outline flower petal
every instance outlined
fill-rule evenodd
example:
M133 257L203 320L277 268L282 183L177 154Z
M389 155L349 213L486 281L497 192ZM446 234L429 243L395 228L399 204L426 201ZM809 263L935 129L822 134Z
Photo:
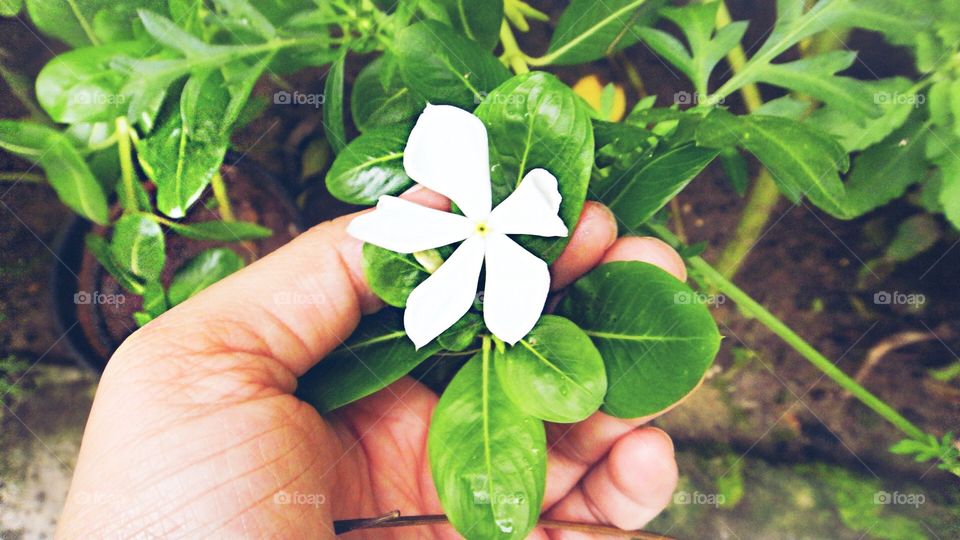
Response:
M504 234L527 234L548 237L564 237L568 235L568 229L558 214L561 200L557 180L551 173L540 167L530 171L526 174L515 191L492 211L489 220L491 230Z
M486 276L483 299L483 313L487 328L500 339L512 345L525 336L536 324L543 310L549 289L550 277L546 263L503 234L489 233L486 237Z
M469 112L449 105L432 105L428 104L409 136L404 153L404 165L407 175L420 184L451 199L464 214L475 219L485 219L491 210L491 192L487 132L483 123Z
M484 240L478 236L472 236L457 248L438 270L412 291L407 300L404 321L405 331L418 349L427 344L455 323L469 310L476 296L480 272L483 264Z
M459 215L433 209L392 196L381 196L375 210L361 215L353 219L348 226L347 231L351 236L386 249L401 253L411 253L451 244L465 239L475 231L475 225L471 220Z

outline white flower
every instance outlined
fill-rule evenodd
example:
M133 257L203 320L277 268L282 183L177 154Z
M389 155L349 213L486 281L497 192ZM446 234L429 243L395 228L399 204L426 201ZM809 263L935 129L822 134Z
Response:
M475 298L482 266L486 267L483 301L483 315L487 328L501 340L513 345L531 330L541 315L549 290L550 278L547 264L512 240L507 235L523 234L547 237L566 237L569 231L558 214L561 199L555 176L543 169L531 169L508 197L492 211L487 133L483 123L469 112L450 106L427 106L410 135L404 153L404 166L407 174L418 183L451 199L464 215L435 210L393 196L381 196L375 210L354 219L348 227L348 233L361 240L395 252L410 253L436 248L462 241L452 255L427 279L412 291L407 300L404 322L406 332L417 348L427 344L459 320L471 307Z

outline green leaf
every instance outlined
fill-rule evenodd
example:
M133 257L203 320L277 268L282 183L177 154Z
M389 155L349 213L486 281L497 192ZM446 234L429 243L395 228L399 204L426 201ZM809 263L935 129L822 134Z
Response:
M623 227L629 230L634 230L653 216L688 185L720 152L715 149L698 147L691 143L680 146L656 151L645 159L634 163L629 169L612 174L602 186L593 188L600 198L615 214Z
M116 58L123 55L140 55L149 51L150 43L138 41L126 41L76 49L57 56L47 63L37 76L36 93L39 103L55 122L69 123L106 121L124 115L127 108L127 97L121 91L128 78L123 73L110 69L110 64Z
M487 0L482 2L466 0L421 0L420 8L426 10L431 18L435 18L446 24L455 28L468 38L477 42L489 50L494 48L499 41L499 32L504 10L504 0Z
M940 170L942 181L940 190L939 201L943 210L944 214L956 229L960 229L960 160L953 151L947 151L935 160Z
M101 266L126 290L135 294L143 294L145 290L145 286L138 277L121 267L114 259L112 254L110 245L104 238L92 233L88 233L85 237L85 244L86 248L94 257Z
M406 28L397 35L395 46L401 75L406 85L417 92L418 96L433 104L448 104L471 110L483 100L484 96L509 77L507 70L492 53L477 43L461 35L454 30L435 21L422 21Z
M181 218L199 197L221 165L229 143L227 136L223 133L222 124L229 100L228 92L223 88L221 78L207 74L190 77L181 94L179 108L174 107L153 133L138 145L138 157L148 175L157 185L157 209L173 218Z
M147 283L143 293L143 313L148 317L139 317L138 323L140 326L159 316L169 309L165 292L162 284L158 281L151 281ZM140 320L145 321L140 324Z
M836 76L837 72L847 69L856 60L856 53L852 51L833 51L828 53L783 64L770 64L762 66L755 70L754 80L805 94L834 107L838 111L849 116L862 126L868 118L878 118L883 114L876 102L875 94L870 85L848 77Z
M171 230L184 237L196 240L203 240L229 242L251 240L255 240L269 237L274 233L271 229L252 222L234 221L213 220L193 223L184 223L168 222L167 224Z
M134 9L138 7L160 10L165 8L165 0L143 0L119 2L112 0L26 0L27 11L33 23L45 34L60 40L75 48L94 44L94 39L104 40L117 32L118 27L127 29L120 38L129 40L132 36L132 29L136 14ZM110 16L109 32L98 32L97 18L103 11Z
M333 196L347 203L359 205L374 205L381 195L398 194L414 183L406 174L403 165L403 153L410 130L410 126L387 126L374 129L360 135L344 148L336 158L326 176L326 187Z
M516 406L527 414L547 421L569 423L581 421L597 411L603 401L607 386L603 360L590 338L570 320L555 315L544 315L530 333L515 345L495 352L495 367L502 388Z
M881 116L867 119L865 123L854 121L848 113L835 107L829 106L820 107L811 113L805 123L832 135L848 152L853 152L863 150L883 140L903 124L924 100L924 96L909 92L913 82L902 77L872 81L861 81L857 83L870 91L873 100L882 112ZM802 115L810 104L797 101Z
M440 349L435 341L417 350L404 332L401 311L386 309L376 314L363 319L359 327L348 340L300 378L297 395L323 413L329 412L380 390L399 379Z
M179 304L216 282L239 270L245 266L243 259L231 249L225 248L212 248L202 252L186 262L176 271L171 281L168 293L168 297L171 307Z
M675 23L684 34L689 45L690 52L671 35L665 32L651 28L641 28L637 32L655 52L669 61L690 78L699 96L703 97L707 94L709 78L715 67L726 56L729 51L739 44L747 28L747 22L734 22L714 32L717 10L721 2L713 2L702 4L692 4L679 8L663 8L659 14Z
M93 175L89 167L67 136L48 127L23 121L7 120L0 120L0 147L14 154L26 158L43 169L48 181L62 202L82 216L99 224L105 224L109 221L107 198L101 185Z
M412 291L430 275L416 260L413 255L396 253L371 244L363 244L363 263L364 273L371 291L388 304L397 307L405 307L407 298Z
M468 312L456 323L438 337L437 342L442 349L446 351L457 352L462 352L473 343L481 331L485 330L485 324L481 315L474 312Z
M845 172L849 166L849 157L845 150L830 137L814 129L790 119L778 117L754 115L739 117L718 108L706 117L696 131L697 144L704 147L719 148L735 145L753 154L770 172L782 193L795 203L806 196L813 204L834 216L843 219L849 218L844 189L838 172Z
M277 30L265 15L246 0L214 0L214 3L221 8L242 27L251 31L257 36L265 40L269 40L277 37Z
M628 418L642 417L662 411L681 400L698 386L718 351L721 337L704 301L710 298L693 292L689 287L658 267L643 262L615 262L602 265L575 283L558 312L568 317L593 339L606 364L608 388L603 410L617 417Z
M546 55L539 63L559 65L565 65L585 63L610 55L631 45L640 40L639 30L652 24L657 19L657 10L666 4L666 0L572 0L560 16Z
M110 246L113 259L124 269L135 275L148 281L155 281L159 279L165 263L165 242L163 232L159 224L147 215L141 214L129 214L124 216L115 223Z
M138 13L147 33L159 43L188 57L202 57L214 51L213 47L178 26L175 22L164 16L147 9L139 9Z
M347 49L344 49L340 56L331 66L327 74L324 88L323 123L328 142L335 153L339 153L347 144L344 115L344 70Z
M590 179L594 155L594 141L589 109L567 86L549 73L536 71L514 77L490 93L475 113L486 125L489 139L493 202L495 207L516 189L526 173L535 168L543 168L556 176L562 198L559 215L572 233L580 215ZM552 262L565 247L567 239L518 236L517 240L526 248L548 262Z
M23 0L2 0L0 3L0 16L11 17L18 15L23 6Z
M408 123L424 108L425 102L417 96L403 82L392 58L381 56L363 68L354 82L351 97L351 110L354 122L362 133L386 125Z
M545 431L541 421L525 414L507 397L493 371L488 350L472 358L455 376L443 394L433 414L428 439L428 449L432 474L442 506L452 525L462 534L470 538L524 539L536 525L543 497L546 468L546 446Z
M855 158L845 186L846 192L846 209L849 215L853 217L865 214L903 195L909 186L921 180L926 176L928 167L924 153L925 147L925 140L929 132L927 127L921 120L917 119L909 122L880 143L870 147Z

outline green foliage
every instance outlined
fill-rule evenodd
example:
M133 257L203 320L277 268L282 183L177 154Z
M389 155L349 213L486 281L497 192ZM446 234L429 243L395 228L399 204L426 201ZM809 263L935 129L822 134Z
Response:
M542 168L552 172L557 178L559 191L562 197L560 216L571 232L574 228L580 215L586 195L591 173L594 153L593 131L587 106L564 84L552 75L542 72L533 72L514 77L491 92L476 110L476 115L486 124L490 146L490 162L492 181L493 204L497 205L516 189L526 173L535 168ZM564 239L518 236L518 242L532 252L550 262L558 256L566 244Z
M507 395L494 371L488 346L457 373L439 401L432 417L428 443L431 470L444 511L455 528L473 538L525 539L537 522L545 488L546 466L546 439L543 423L519 409Z
M423 108L425 104L423 100L419 98L404 84L397 67L395 58L387 55L374 60L363 68L354 82L351 97L351 109L353 121L362 133L383 126L410 122Z
M347 144L343 107L344 103L344 73L346 58L346 51L343 51L336 61L332 64L328 72L324 88L324 101L323 108L324 128L329 144L335 153L339 153Z
M434 21L422 21L399 32L394 45L400 71L406 85L421 98L433 104L450 104L470 111L483 100L484 96L508 78L509 74L493 54L477 43L446 26Z
M498 348L494 355L496 372L503 390L517 406L527 414L546 421L571 423L582 420L598 410L606 392L607 384L602 357L586 333L570 320L546 314L527 336L511 347Z
M394 125L375 128L364 133L349 143L338 155L326 175L326 186L332 195L350 204L367 205L375 204L381 195L396 195L414 183L406 174L403 167L403 151L411 128L403 125Z
M624 418L635 418L659 412L676 403L698 386L719 349L720 337L716 325L701 298L686 285L657 267L641 262L618 262L602 265L577 282L558 311L576 323L593 339L605 362L609 385L603 408L609 414Z
M110 243L111 254L120 267L134 275L147 281L156 281L160 277L165 261L165 244L164 235L159 224L146 215L136 214L127 214L115 223L112 239Z
M167 296L171 307L176 305L188 299L207 287L244 267L244 260L232 250L225 248L212 248L202 252L186 262L177 270L171 281Z
M413 255L396 253L371 244L364 244L363 249L363 264L365 277L372 292L388 304L397 307L405 307L407 298L412 290L430 276Z
M47 180L57 193L61 201L79 214L97 223L104 224L108 221L107 199L102 186L94 176L78 150L66 136L56 130L40 125L22 121L0 120L0 148L27 159L44 170Z
M421 0L419 7L430 17L458 30L464 35L488 49L492 49L499 41L499 32L504 13L504 0L490 0L483 2L479 2L467 0Z
M623 49L637 42L641 37L639 30L652 23L656 17L656 11L665 4L667 0L607 0L600 2L589 0L572 0L559 18L548 49L547 55L537 61L538 64L549 64L564 65L590 62Z

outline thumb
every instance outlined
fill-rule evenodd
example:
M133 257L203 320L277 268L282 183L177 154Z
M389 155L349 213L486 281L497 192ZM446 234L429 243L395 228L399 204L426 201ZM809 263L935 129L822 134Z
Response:
M129 358L146 359L189 357L219 352L241 353L276 364L289 373L280 375L282 379L301 375L346 339L356 327L362 314L380 309L381 303L370 291L363 276L361 251L362 243L346 234L346 227L357 213L315 226L278 250L238 272L220 281L164 314L137 332L122 345L108 365L108 371L120 369ZM444 197L421 189L404 197L437 209L450 204Z

